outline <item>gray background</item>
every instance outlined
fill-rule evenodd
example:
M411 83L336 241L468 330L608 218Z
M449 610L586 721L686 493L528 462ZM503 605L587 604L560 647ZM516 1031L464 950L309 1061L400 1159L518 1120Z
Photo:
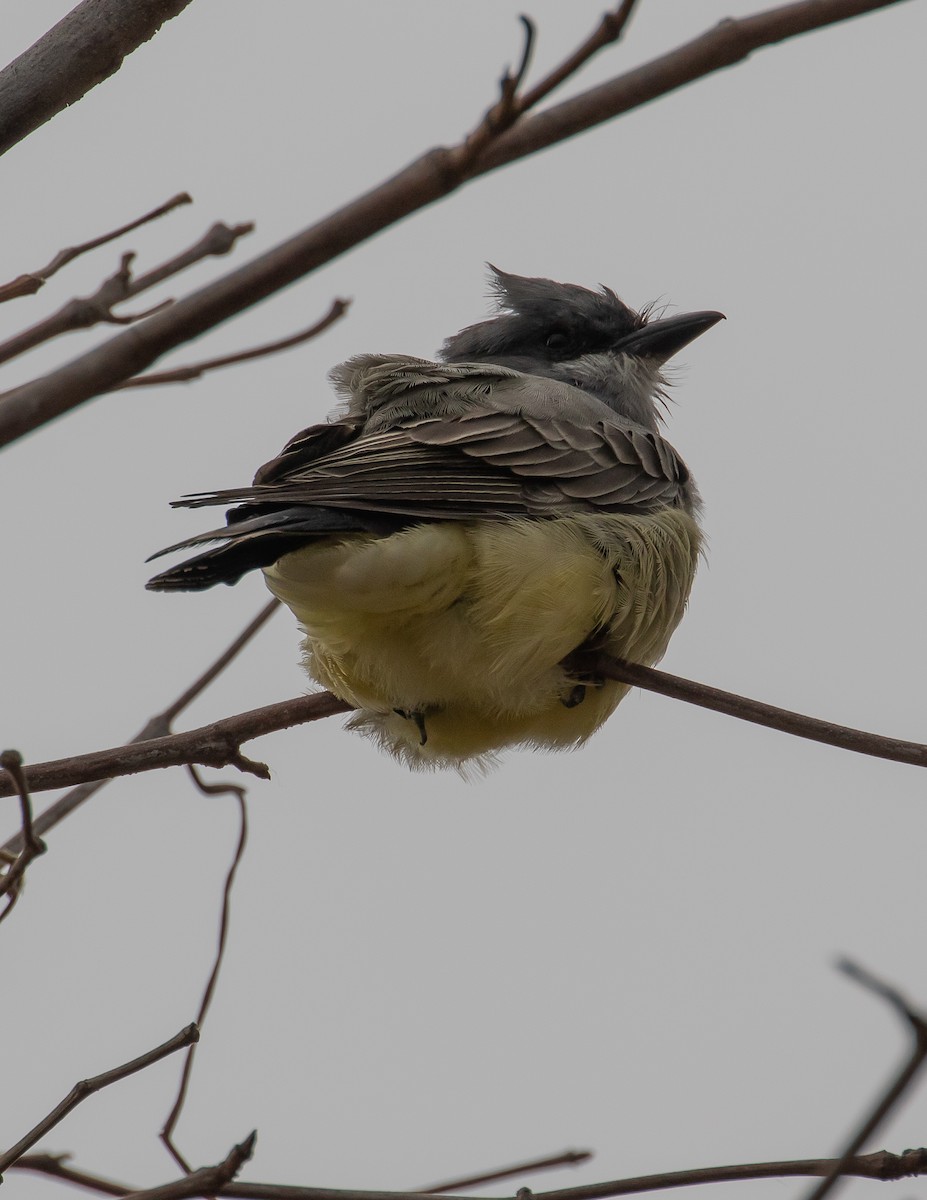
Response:
M279 337L319 317L336 294L355 298L348 319L310 347L182 386L100 398L6 451L0 476L3 586L1 740L36 761L120 743L184 689L266 599L260 577L195 597L146 594L147 554L202 527L202 514L170 512L167 501L189 491L240 484L294 432L329 410L328 367L358 350L431 355L445 336L486 313L485 259L516 272L614 287L629 303L722 309L729 317L683 355L668 432L704 490L710 553L664 665L670 671L851 725L923 740L924 482L924 3L913 2L779 46L569 143L481 179L166 360L181 363ZM499 771L473 786L451 775L411 776L330 719L246 747L273 766L273 783L250 785L251 843L235 892L232 940L177 1141L196 1165L217 1159L254 1126L261 1131L251 1179L397 1189L578 1145L597 1150L592 1165L530 1181L540 1189L665 1169L831 1153L907 1047L895 1016L832 970L835 955L848 952L927 1003L924 921L924 783L919 771L814 745L637 692L584 751L570 755L510 754ZM519 2L321 4L198 0L108 81L3 158L4 279L188 189L197 203L73 266L36 297L3 307L11 330L95 286L131 246L143 271L197 238L214 219L258 221L239 263L377 183L431 145L456 141L492 101L501 67L519 55ZM3 930L2 1143L15 1140L79 1079L144 1051L193 1018L212 952L219 891L237 830L232 800L201 798L177 771L117 781L57 830ZM76 1152L79 1164L141 1186L174 1174L156 1138L180 1065L175 1058L86 1102L43 1145ZM296 628L284 612L184 719L183 728L301 692ZM624 43L599 57L570 88L579 91L756 5L738 0L643 0ZM594 27L602 0L535 0L538 76ZM12 59L71 5L21 0L3 6L2 59ZM29 354L6 369L8 387L109 334L110 330ZM922 1091L877 1142L896 1150L925 1142ZM178 296L233 263L205 264L157 293ZM46 1195L57 1186L10 1172L9 1196ZM795 1195L800 1183L738 1184L738 1195ZM4 833L16 829L16 802L5 801Z

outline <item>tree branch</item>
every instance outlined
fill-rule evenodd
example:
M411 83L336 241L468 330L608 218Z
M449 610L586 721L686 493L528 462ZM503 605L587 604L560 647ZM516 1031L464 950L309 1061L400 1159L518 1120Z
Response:
M783 732L858 753L927 768L927 745L863 731L814 718L660 671L603 655L589 657L589 668L594 674L644 688L676 699Z
M0 303L15 298L37 292L47 280L76 258L116 239L166 214L179 206L192 203L192 199L188 193L180 193L148 213L114 230L83 243L60 250L45 267L19 276L0 287Z
M189 771L198 789L205 794L233 793L237 798L240 821L239 837L223 886L217 945L212 967L201 1000L195 1023L201 1029L208 1013L218 980L225 953L230 922L232 890L236 874L246 848L248 832L247 810L244 787L231 784L205 784L192 766ZM176 1162L189 1174L190 1170L175 1144L173 1135L184 1105L192 1074L196 1044L191 1044L187 1050L176 1097L160 1134L161 1139Z
M460 152L468 139L456 147L432 150L376 188L249 263L56 370L0 396L0 447L146 369L164 353L212 328L315 270L383 229L456 190L471 179L645 103L692 80L742 60L753 50L902 0L805 0L740 21L729 21L683 47L588 93L530 118L523 117L483 149L475 161Z
M191 731L136 742L114 748L26 767L26 779L32 792L178 765L233 766L262 778L270 778L267 766L241 757L240 745L257 737L295 725L350 711L350 706L326 691L238 714ZM614 679L747 721L846 750L927 768L927 745L841 726L635 664L599 655L589 658L589 668L601 677ZM0 796L12 794L12 786L0 776Z
M244 648L279 607L279 601L271 599L214 662L167 708L149 719L143 728L128 744L138 743L169 734L173 720L201 694ZM46 833L87 800L110 780L103 778L78 785L51 805L34 820L35 832ZM16 834L0 848L0 854L14 855L20 853L24 844L22 834Z
M208 1197L218 1194L224 1185L233 1179L252 1155L257 1135L254 1130L245 1141L233 1148L223 1161L216 1165L191 1172L184 1177L171 1183L129 1193L133 1200L184 1200L195 1197Z
M555 1155L527 1161L489 1172L473 1174L420 1189L423 1194L437 1194L485 1184L513 1177L566 1166L573 1166L588 1162L593 1156L592 1151L584 1150L580 1151L568 1150Z
M836 1187L841 1177L847 1174L844 1164L851 1162L865 1143L871 1138L900 1100L921 1070L927 1057L927 1018L905 999L897 989L885 983L857 964L844 958L837 967L854 980L888 1003L900 1015L912 1034L913 1042L910 1054L895 1076L850 1138L841 1156L835 1161L820 1183L809 1194L806 1200L824 1200Z
M350 304L350 300L336 299L328 312L322 319L303 331L280 340L233 354L160 372L137 376L117 385L111 391L149 386L192 381L215 369L273 355L302 344L314 338L326 330L344 315Z
M5 1153L0 1153L0 1175L85 1099L96 1092L150 1066L178 1050L197 1041L200 1033L192 1023L168 1041L133 1060L93 1077L78 1082L64 1100L35 1126L17 1143Z
M21 817L20 849L6 870L0 873L0 897L9 896L8 903L0 915L0 923L8 915L18 899L24 874L30 863L47 850L46 844L35 834L30 797L23 770L23 758L17 750L9 749L0 753L0 767L7 773L20 797ZM0 862L7 861L12 857L7 850L0 857Z
M129 5L123 0L85 0L0 73L0 155L5 152L66 107L75 103L94 87L119 69L125 57L155 34L163 23L181 12L191 0L135 0Z
M168 306L173 301L166 301L145 312L131 315L114 315L113 306L135 296L207 257L224 255L230 252L239 238L253 231L253 223L245 223L230 227L220 222L213 225L201 239L188 249L145 274L132 278L131 268L135 255L132 251L122 255L120 267L116 273L104 281L93 295L69 300L59 310L0 344L0 364L64 333L92 327L101 322L124 325L135 323Z
M296 698L236 715L190 731L127 744L119 747L26 767L25 774L29 789L34 792L179 765L195 764L213 767L232 766L266 780L270 775L267 765L247 760L240 752L240 744L265 734L351 710L349 705L326 692ZM11 782L0 777L0 796L14 794Z
M600 1200L644 1192L713 1183L739 1182L771 1178L813 1177L826 1175L840 1159L812 1159L744 1164L684 1170L553 1191L532 1193L531 1200ZM421 1192L356 1191L352 1190L238 1182L219 1189L218 1194L228 1200L416 1200L421 1198ZM927 1174L927 1149L910 1149L899 1155L883 1151L855 1157L842 1165L843 1175L882 1181L892 1181ZM66 1167L61 1156L39 1154L22 1157L15 1165L16 1170L27 1170L68 1181L105 1195L118 1196L134 1195L129 1188L106 1179ZM456 1197L455 1200L494 1200L484 1197Z

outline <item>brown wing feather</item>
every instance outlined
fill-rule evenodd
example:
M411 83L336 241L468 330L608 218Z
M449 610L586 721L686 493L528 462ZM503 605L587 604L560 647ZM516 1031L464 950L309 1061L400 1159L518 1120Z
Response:
M425 520L522 515L546 515L554 511L621 511L647 509L680 503L688 472L668 443L653 434L605 421L585 427L560 419L542 419L478 409L464 416L411 421L399 428L360 437L352 426L316 426L295 437L278 457L258 472L254 487L196 495L180 502L189 507L226 503L327 506L408 515Z

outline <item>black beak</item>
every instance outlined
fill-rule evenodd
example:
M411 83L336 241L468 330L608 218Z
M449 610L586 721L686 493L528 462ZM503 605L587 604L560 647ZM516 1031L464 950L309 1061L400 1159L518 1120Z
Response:
M713 311L702 311L677 315L651 322L619 341L612 349L631 355L656 359L660 363L665 362L700 335L725 318L723 313Z

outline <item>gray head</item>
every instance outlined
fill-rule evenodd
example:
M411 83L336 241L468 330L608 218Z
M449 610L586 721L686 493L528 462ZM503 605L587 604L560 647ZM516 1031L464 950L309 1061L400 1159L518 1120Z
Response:
M447 362L489 363L571 384L599 398L620 415L654 430L658 414L656 402L667 382L660 370L667 360L724 316L717 312L696 312L656 320L625 305L614 292L603 286L599 293L577 285L507 274L490 264L492 286L501 314L466 328L444 342L440 355Z

